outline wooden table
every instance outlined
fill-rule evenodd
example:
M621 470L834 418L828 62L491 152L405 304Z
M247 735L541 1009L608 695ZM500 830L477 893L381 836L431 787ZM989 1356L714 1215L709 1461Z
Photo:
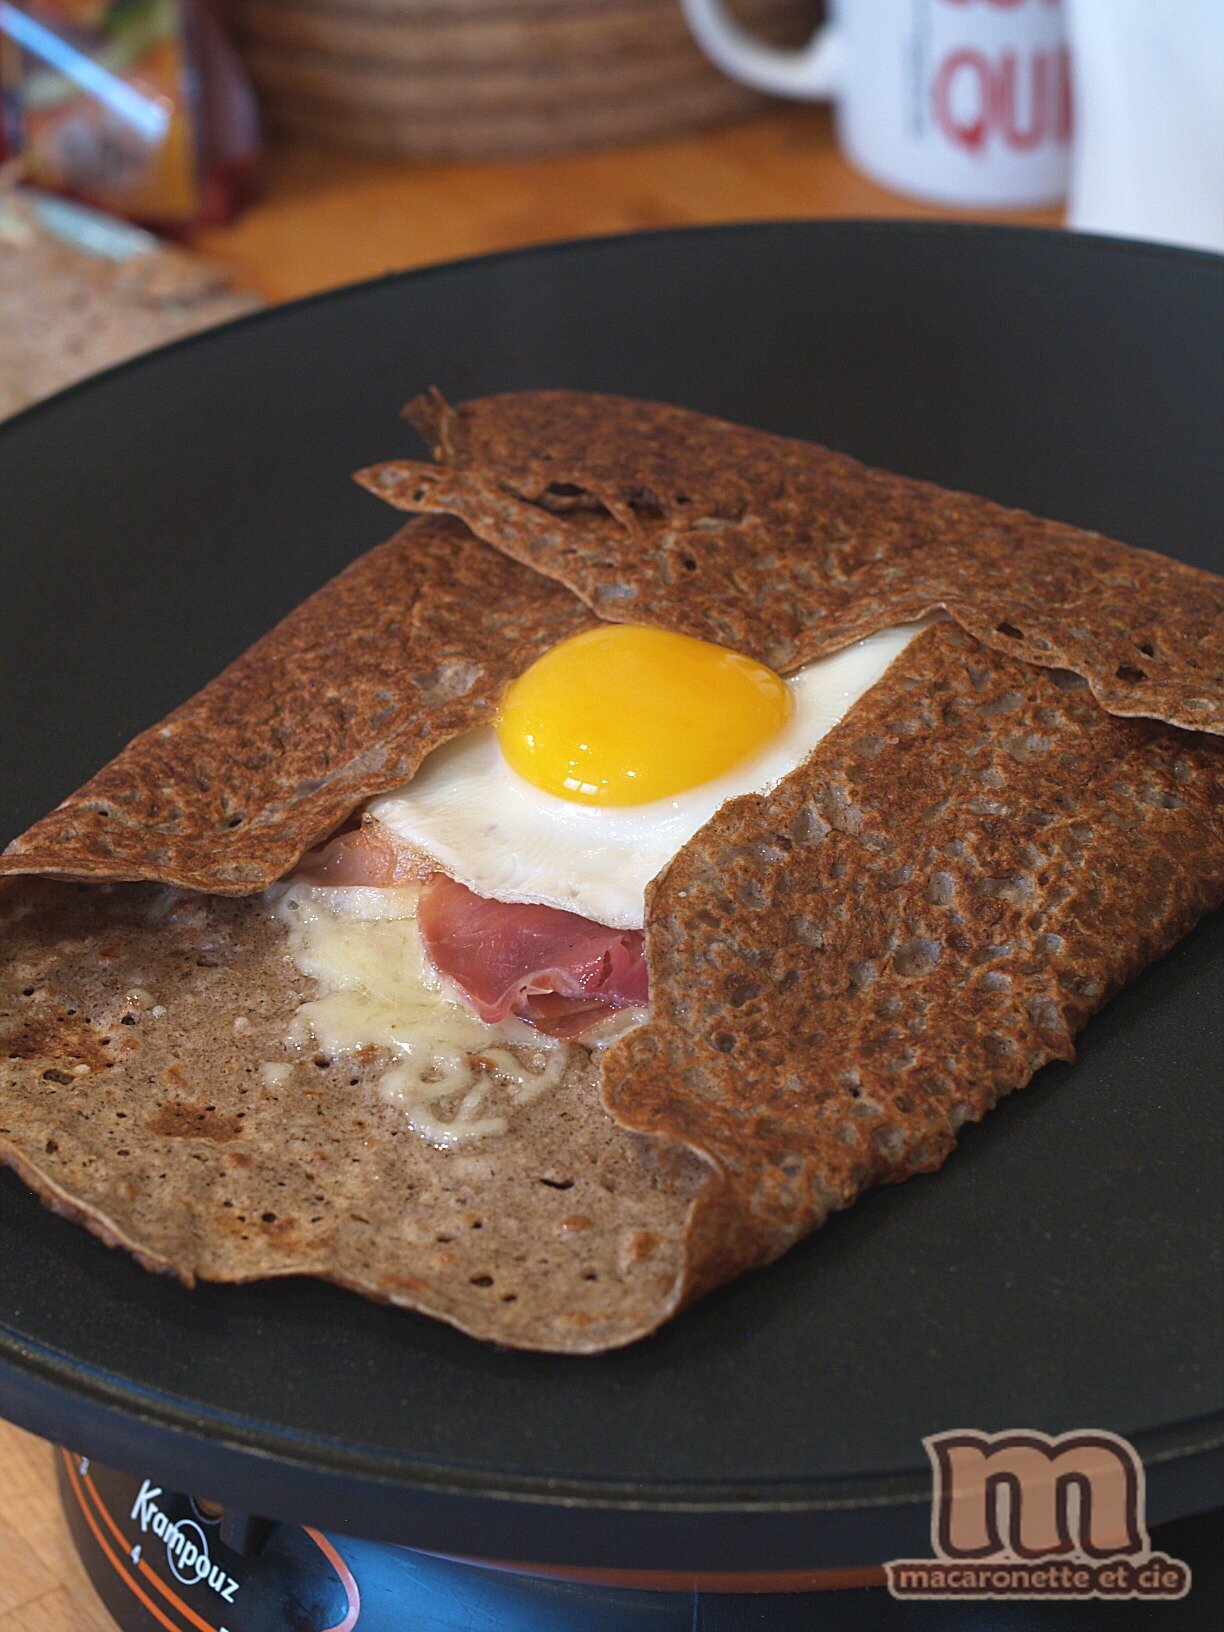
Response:
M280 300L398 269L547 240L686 224L754 219L846 216L949 217L958 213L921 206L882 189L852 170L836 152L827 110L795 105L739 125L603 153L500 164L414 164L349 157L298 144L274 145L264 158L256 203L232 225L196 234L196 243L269 298ZM1046 225L1058 224L1057 211L973 216Z
M504 164L414 164L349 157L299 143L274 143L263 158L254 202L236 222L196 234L196 246L232 267L236 277L275 302L393 270L520 245L579 236L676 225L754 219L848 216L947 217L956 213L928 208L884 191L855 172L838 157L825 110L791 106L738 126L605 153ZM55 1495L49 1447L0 1422L0 1632L114 1632L72 1550ZM1056 211L971 216L1054 226Z
M4 1632L114 1632L114 1623L99 1602L76 1555L58 1505L52 1469L52 1447L6 1424L0 1424L0 1629Z

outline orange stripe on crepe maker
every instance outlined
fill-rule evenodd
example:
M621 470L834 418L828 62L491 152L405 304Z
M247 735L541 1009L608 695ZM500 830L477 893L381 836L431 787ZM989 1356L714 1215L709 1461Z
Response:
M356 1582L346 1562L322 1533L309 1527L305 1527L305 1532L325 1556L336 1572L348 1597L348 1609L345 1617L333 1626L323 1632L351 1632L356 1625L361 1609L360 1593Z
M322 1632L351 1632L356 1625L361 1605L359 1588L345 1561L328 1540L319 1532L306 1527L306 1533L325 1556L335 1571L346 1594L347 1610L342 1620ZM200 1632L218 1632L215 1628L184 1603L142 1558L137 1567L175 1608L179 1610ZM85 1474L83 1481L98 1510L124 1553L128 1553L128 1543L102 1499L90 1476ZM75 1485L78 1476L76 1466L68 1452L61 1450ZM79 1490L74 1491L88 1521L92 1519ZM100 1543L105 1547L104 1540L93 1526ZM120 1569L119 1573L127 1579L126 1572ZM120 1568L112 1556L111 1563ZM135 1583L128 1582L136 1590Z
M873 1565L767 1572L726 1572L603 1568L594 1566L567 1566L460 1557L456 1555L434 1555L509 1573L613 1587L666 1592L712 1592L732 1594L798 1593L883 1586L887 1580L882 1566Z
M136 1565L140 1572L156 1589L160 1594L200 1632L215 1632L214 1628L187 1604L182 1601L171 1587L154 1570L143 1556ZM90 1475L85 1473L81 1481L123 1552L128 1553L129 1544L105 1504Z
M181 1624L171 1621L128 1572L113 1551L110 1543L99 1526L82 1490L75 1465L67 1452L63 1452L67 1463L71 1488L83 1515L101 1549L117 1574L133 1594L166 1632L184 1632ZM216 1628L201 1622L209 1632L217 1632Z

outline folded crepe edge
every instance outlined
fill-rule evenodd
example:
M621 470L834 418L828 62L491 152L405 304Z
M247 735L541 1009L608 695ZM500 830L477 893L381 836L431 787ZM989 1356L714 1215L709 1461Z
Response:
M1109 567L1094 563L1099 574L1133 572L1175 580L1184 591L1215 597L1224 620L1224 578L1151 551L939 485L894 475L823 447L659 404L581 392L512 393L453 407L434 386L408 402L402 411L431 449L434 462L396 458L363 468L353 478L371 493L401 511L456 515L488 544L571 589L601 620L669 624L650 607L593 593L560 547L550 555L531 547L531 536L564 516L563 510L541 510L540 498L559 483L594 499L632 543L642 539L643 515L626 494L623 473L601 469L598 454L586 459L582 450L524 455L514 474L464 445L464 415L484 410L491 420L500 406L565 399L619 417L641 409L700 425L712 436L747 440L785 456L818 460L842 479L894 491L935 516L951 502L987 530L1000 525L1020 535L1055 528L1059 548L1104 551ZM1214 675L1216 696L1187 696L1188 682L1178 691L1168 678L1157 679L1137 665L1156 656L1130 653L1109 672L1075 644L1052 642L1040 626L1044 610L988 589L977 606L963 593L890 594L887 604L868 617L829 621L826 634L813 634L794 655L755 652L783 674L887 627L944 612L986 647L1040 667L1069 668L1087 680L1100 706L1118 718L1155 718L1187 730L1224 734L1224 675ZM689 538L701 512L698 505L668 519L681 522Z
M634 1341L661 1325L685 1305L726 1278L728 1273L721 1268L730 1258L737 1260L737 1270L767 1261L791 1243L762 1245L763 1238L754 1232L751 1222L736 1204L725 1171L709 1150L671 1131L636 1127L605 1100L610 1116L632 1131L646 1133L652 1138L684 1145L704 1162L709 1170L709 1177L690 1207L685 1226L685 1262L671 1292L657 1314L613 1343L602 1342L585 1351L580 1343L566 1345L563 1351L553 1351L551 1345L538 1345L553 1352L598 1352ZM190 1274L184 1275L167 1262L158 1258L128 1239L110 1219L101 1214L91 1214L76 1204L12 1145L5 1141L0 1146L0 1155L53 1210L77 1220L110 1245L120 1245L130 1251L145 1268L177 1274L190 1285L193 1278ZM28 874L89 880L93 879L142 878L175 884L187 888L202 888L219 893L250 894L261 888L274 877L280 877L286 869L282 866L262 883L236 882L219 889L216 885L191 883L156 866L139 873L81 870L71 867L59 868L56 863L10 850L0 860L0 871L11 875ZM288 1268L280 1274L308 1273L360 1291L365 1295L400 1306L422 1309L436 1318L441 1318L463 1330L468 1330L463 1321L444 1311L436 1311L410 1298L385 1297L365 1286L311 1268L300 1271ZM298 854L332 830L374 793L399 784L404 778L398 771L393 778L375 780L368 791L363 791L338 817L333 814L322 824L316 824L309 839L302 844ZM451 735L489 719L496 707L497 695L491 695L472 716L446 734ZM996 637L993 648L1006 657L1017 658L1038 668L1063 665L1044 664L1027 653L1017 653L1014 644L1003 645ZM454 453L448 440L451 409L447 409L439 431L438 448ZM989 647L992 643L984 639L977 629L956 614L956 607L947 608L970 636ZM937 602L932 604L912 603L912 616L916 617L941 605ZM507 553L493 540L486 538L483 529L472 529L473 533L486 546L491 543L504 557ZM944 1149L928 1163L910 1171L923 1171L938 1166L948 1151ZM551 576L529 562L520 562L537 577L548 580ZM135 739L131 747L151 737L159 726ZM244 654L223 674L227 675L249 655ZM446 736L436 736L427 745L431 747L445 740ZM605 617L607 613L592 605L596 617ZM564 585L566 595L577 595L570 585ZM839 1205L848 1205L855 1197L851 1194ZM1105 704L1100 703L1107 713L1116 713ZM1172 720L1168 724L1180 728L1180 721ZM363 480L371 473L363 471L358 479ZM451 540L457 540L457 533L448 534ZM36 824L29 832L34 833L41 824ZM64 803L70 806L75 795ZM387 467L372 467L375 472ZM317 594L324 595L329 586ZM1189 729L1202 729L1198 724ZM117 758L122 760L127 749ZM167 718L174 719L179 711ZM1178 934L1186 932L1188 924Z
M729 1277L699 1278L692 1265L709 1265L714 1255L699 1244L695 1251L689 1243L697 1219L709 1230L715 1211L702 1203L708 1189L714 1188L716 1206L725 1206L725 1186L718 1184L716 1167L697 1147L685 1146L709 1168L711 1178L690 1204L683 1228L684 1255L669 1293L644 1317L623 1324L611 1335L572 1335L506 1339L435 1298L406 1291L393 1292L355 1276L305 1263L253 1270L245 1274L214 1274L186 1267L149 1247L96 1205L78 1200L11 1139L0 1135L0 1167L7 1167L52 1215L86 1231L108 1249L126 1252L144 1272L175 1282L190 1292L200 1284L243 1286L268 1281L303 1278L316 1279L384 1306L438 1320L476 1341L491 1342L523 1352L583 1357L615 1352L652 1335L694 1301ZM726 1206L722 1247L743 1224L735 1210ZM608 1114L630 1133L634 1131L609 1109ZM764 1261L759 1256L746 1260L746 1268ZM643 1135L665 1143L665 1135Z

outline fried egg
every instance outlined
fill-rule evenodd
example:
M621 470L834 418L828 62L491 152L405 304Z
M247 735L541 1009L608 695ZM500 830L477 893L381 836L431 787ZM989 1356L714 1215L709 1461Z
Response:
M398 842L477 893L497 900L547 904L616 928L643 928L647 885L729 798L767 792L801 763L898 656L923 624L885 630L783 678L754 660L692 637L629 625L610 625L573 637L547 652L509 687L495 725L470 731L428 754L407 786L371 801L368 811Z

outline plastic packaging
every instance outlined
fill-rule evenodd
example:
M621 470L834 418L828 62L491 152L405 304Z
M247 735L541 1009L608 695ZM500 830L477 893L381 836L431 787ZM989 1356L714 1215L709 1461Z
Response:
M232 213L258 143L254 97L233 52L203 0L7 0L0 0L0 156L16 160L24 180L170 231L220 220Z

